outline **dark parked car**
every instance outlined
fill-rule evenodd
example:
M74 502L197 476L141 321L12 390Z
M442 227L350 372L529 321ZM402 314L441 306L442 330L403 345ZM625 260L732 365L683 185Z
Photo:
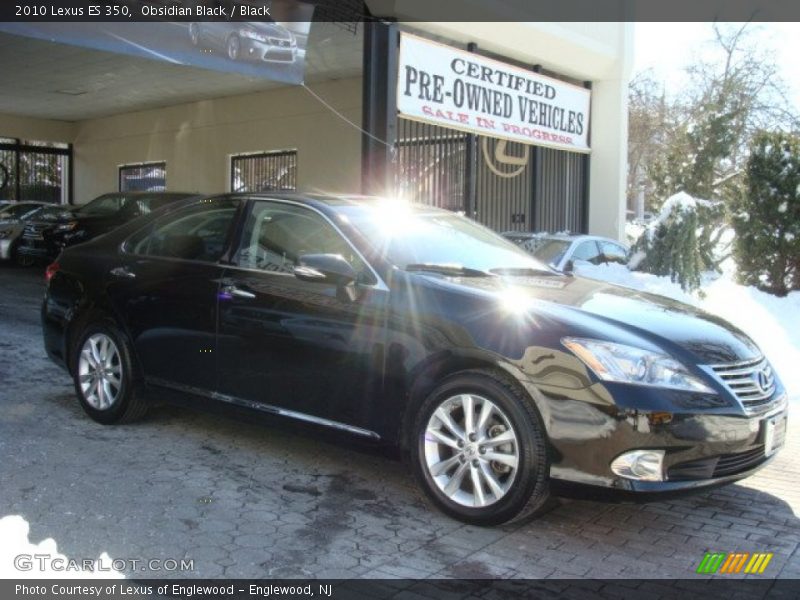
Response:
M208 21L190 23L189 32L192 43L196 46L205 47L223 52L231 60L248 60L262 62L282 62L291 63L295 61L297 54L297 41L292 32L277 23L265 22L241 22Z
M26 225L18 248L18 254L31 260L43 259L52 261L65 247L84 242L109 231L136 217L150 212L168 203L194 196L197 194L170 192L121 192L101 195L83 206L66 210L57 218L35 219Z
M305 422L404 448L423 490L447 514L477 524L493 524L535 513L551 495L571 484L638 494L684 491L739 480L763 466L784 443L787 394L763 354L747 336L719 318L665 298L556 272L498 235L460 215L437 209L363 198L271 194L222 196L184 202L132 222L99 239L67 249L47 271L49 281L41 313L47 354L71 373L80 403L89 416L102 423L126 422L144 414L149 397L169 392Z
M25 265L26 261L17 255L17 248L26 223L30 221L51 218L55 219L65 211L64 207L47 203L25 201L0 205L0 260L11 260Z

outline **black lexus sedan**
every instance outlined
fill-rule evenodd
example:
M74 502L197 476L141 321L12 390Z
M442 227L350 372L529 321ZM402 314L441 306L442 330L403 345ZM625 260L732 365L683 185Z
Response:
M267 413L403 448L424 492L447 514L475 524L495 524L537 513L551 494L568 485L641 497L726 483L746 477L769 461L784 442L788 399L783 387L760 350L743 333L717 317L669 299L556 272L496 234L458 214L399 202L358 197L273 194L220 196L181 202L137 219L103 237L65 250L49 268L42 315L46 353L71 373L79 401L90 417L106 425L140 418L152 398L171 394Z
M198 195L189 193L173 192L120 192L104 194L81 206L70 210L64 210L58 218L34 219L24 229L17 251L18 255L30 261L38 259L53 260L64 247L87 241L109 231L134 218L161 207L165 204Z

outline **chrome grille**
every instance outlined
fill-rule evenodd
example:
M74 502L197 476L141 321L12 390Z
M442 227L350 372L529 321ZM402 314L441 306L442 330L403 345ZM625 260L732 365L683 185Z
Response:
M52 226L47 223L30 223L25 226L23 233L23 237L37 239L43 239L43 231Z
M772 368L763 356L747 361L709 366L728 388L741 402L747 412L752 414L761 412L769 407L776 387L775 377Z

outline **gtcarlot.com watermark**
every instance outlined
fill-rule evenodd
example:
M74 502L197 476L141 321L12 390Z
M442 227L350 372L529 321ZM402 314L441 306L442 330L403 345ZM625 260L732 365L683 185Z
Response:
M19 554L14 557L14 567L19 571L79 572L83 571L98 572L125 572L140 571L163 572L185 572L194 570L194 559L177 559L167 558L163 559L109 558L89 558L77 559L43 553L35 554Z

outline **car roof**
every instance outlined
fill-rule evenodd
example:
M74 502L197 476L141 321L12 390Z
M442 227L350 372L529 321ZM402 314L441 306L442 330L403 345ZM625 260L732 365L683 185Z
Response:
M625 244L612 238L601 236L586 234L573 234L558 233L554 234L546 234L540 237L544 239L560 240L572 242L579 241L604 241L624 246Z
M97 197L104 196L170 196L174 195L179 196L201 196L204 195L196 192L164 191L156 191L137 190L133 191L126 191L110 192L102 194Z
M350 206L355 207L361 206L366 207L374 207L391 200L385 197L355 194L335 194L277 191L273 192L245 192L228 194L230 197L267 200L286 200L308 205L321 209L333 209ZM457 213L436 207L418 203L408 203L413 208L434 213L453 214Z

